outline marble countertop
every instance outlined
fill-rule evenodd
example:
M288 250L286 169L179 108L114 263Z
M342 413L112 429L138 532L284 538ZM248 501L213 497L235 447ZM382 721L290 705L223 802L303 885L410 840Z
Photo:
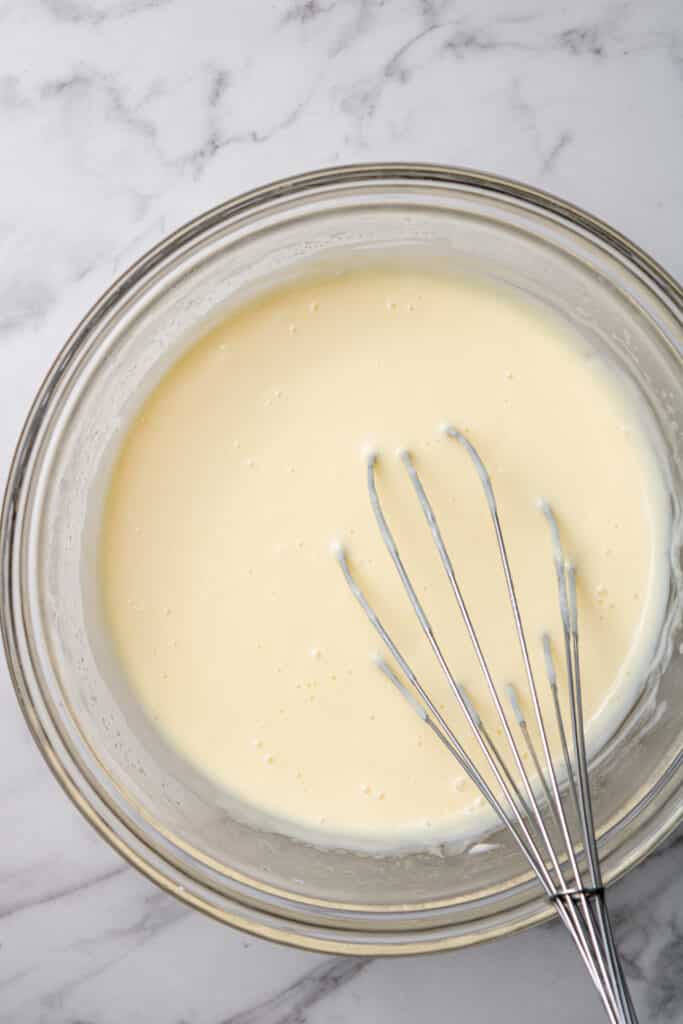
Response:
M678 0L573 0L275 0L0 0L0 476L4 476L29 401L71 328L112 279L143 251L185 220L229 196L278 176L327 164L384 159L435 161L478 167L528 181L584 206L623 230L677 276L683 278L683 8ZM581 967L559 926L546 926L510 940L451 954L397 961L336 959L273 946L222 927L162 893L106 847L65 798L37 753L21 718L2 660L0 677L0 1021L21 1024L356 1024L517 1021L596 1022L603 1019ZM643 1024L683 1021L683 838L682 834L614 888L617 931Z

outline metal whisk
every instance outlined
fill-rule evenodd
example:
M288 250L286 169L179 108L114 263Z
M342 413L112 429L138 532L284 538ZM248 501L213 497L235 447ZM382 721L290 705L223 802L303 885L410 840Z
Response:
M399 553L378 497L375 476L378 455L372 452L367 459L367 481L370 500L379 530L421 627L499 790L495 793L470 758L358 586L341 544L333 548L349 587L400 670L401 676L381 657L376 664L451 753L509 831L573 939L613 1024L638 1024L615 944L602 882L592 813L583 725L575 567L565 560L557 522L549 505L543 501L538 504L547 521L551 535L563 635L571 721L571 752L561 711L557 679L548 636L542 638L547 681L551 688L567 783L561 789L543 717L493 488L485 466L471 442L451 425L443 427L444 434L466 448L480 479L492 520L540 742L540 757L513 687L504 687L510 712L537 773L545 802L536 795L502 700L478 638L436 518L409 452L399 452L428 524L500 723L515 769L510 770L463 687L455 679ZM581 834L573 837L566 805L572 806Z

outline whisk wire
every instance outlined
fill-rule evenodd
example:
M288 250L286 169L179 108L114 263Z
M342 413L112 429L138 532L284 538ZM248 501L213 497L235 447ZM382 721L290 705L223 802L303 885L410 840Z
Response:
M532 703L552 791L551 797L528 733L526 735L536 770L546 791L549 804L555 811L555 816L561 831L576 883L580 886L580 877L567 822L562 804L553 761L540 707L535 680L531 664L522 620L493 488L488 474L474 446L460 431L449 425L443 429L446 436L455 439L465 448L475 465L485 492L493 524L504 573L505 581L523 661ZM548 515L552 516L551 510L546 506Z
M488 801L504 826L508 828L519 849L538 878L548 898L554 899L557 891L540 856L536 850L523 818L500 777L495 765L489 764L513 812L514 823L464 750L375 613L352 574L343 548L335 544L334 552L350 588L366 615L424 704L422 708L414 701L407 687L383 659L376 659L377 666L397 688L413 709L455 758L468 776ZM595 985L600 987L600 980L579 920L572 905L556 904L556 911L574 938L581 957ZM479 741L474 713L473 708L469 713L473 716L475 735ZM611 1016L614 1024L618 1024L617 1017ZM486 751L487 761L491 755Z
M549 859L557 877L558 893L567 888L557 855L545 826L540 808L534 799L531 785L461 591L434 512L409 453L403 450L399 456L412 482L437 548L483 672L495 707L531 807L532 817L541 836ZM562 835L577 891L581 892L583 886L560 796L529 658L524 631L493 489L489 475L475 448L459 431L447 425L443 433L463 444L473 461L483 488L493 523L505 578L507 591L515 622L515 627L526 668L527 676L553 792L549 804ZM580 913L583 918L597 967L606 985L608 980L608 967L604 950L600 944L586 894L579 896L578 907L573 899L568 902L567 909L577 928L581 930ZM374 481L375 458L368 473L371 503L383 537L397 568L400 557L381 509ZM407 574L399 572L415 610L421 606ZM534 747L527 731L524 735L538 775L547 789ZM423 627L426 616L423 611L417 615ZM431 630L426 634L434 649L435 643ZM446 667L447 679L452 680Z
M510 798L505 781L492 756L488 751L477 729L476 722L459 689L455 691L462 709L472 728L486 760L512 809L514 822L510 817L457 740L438 709L422 686L408 663L385 628L352 575L344 549L336 544L334 552L352 592L387 648L398 664L428 712L426 722L432 726L438 725L437 735L453 753L467 775L489 801L499 817L510 831L518 846L532 868L539 876L548 895L554 891L551 880L541 859L536 852L523 818ZM379 659L376 664L404 696L408 689L386 663Z
M572 805L579 821L580 816L580 807L570 755L566 732L560 706L557 677L552 654L549 635L545 632L542 636L542 644L546 674L551 692L562 752L563 761L566 775L572 797Z
M531 809L531 818L542 838L542 842L557 878L553 891L564 892L566 885L558 859L548 833L539 807L534 799L531 784L520 754L458 583L434 513L408 452L402 451L399 456L410 477L431 531L472 642L528 799L521 805ZM367 473L371 505L382 537L425 635L450 686L465 713L469 725L489 764L496 771L494 760L500 764L501 759L497 751L494 759L480 729L480 720L475 721L470 708L462 697L462 693L452 674L400 555L382 508L375 482L376 455L372 452L368 458ZM584 897L580 907L583 914L583 922L573 899L566 903L566 912L572 923L576 939L605 981L607 969L603 953L599 946L593 920ZM477 456L479 474L486 491L491 513L497 518L495 499L488 475ZM512 796L503 786L500 774L496 772L496 778L513 810L517 823L523 830L526 839L534 845ZM588 939L593 949L593 958L584 934L584 924L588 932ZM581 889L581 879L577 872L576 880L577 891ZM500 544L505 555L505 548L499 527ZM543 871L548 873L542 856ZM548 875L548 884L552 885Z
M564 724L549 636L542 636L544 662L555 713L569 792L580 824L582 848L590 883L584 883L552 756L493 488L487 469L471 442L451 425L442 430L466 449L480 478L492 520L547 775L543 772L530 729L511 683L505 692L565 852L556 852L551 836L458 582L435 515L409 452L399 452L425 517L479 665L521 783L523 793L464 688L456 681L404 564L381 506L375 479L377 455L371 452L367 460L367 483L371 506L382 538L424 634L473 735L477 745L502 794L504 804L490 788L373 609L352 574L343 547L335 545L335 553L349 587L408 683L380 656L375 663L457 761L493 809L514 840L573 939L613 1024L636 1024L636 1017L619 958L604 898L588 779L581 696L576 569L565 560L556 519L547 502L539 503L550 529L564 644L573 748L573 764ZM566 881L562 860L567 864L572 883Z
M475 466L484 490L493 525L504 574L505 582L523 662L550 784L551 796L525 723L520 725L538 776L546 793L551 811L560 830L576 887L580 891L583 885L565 812L562 802L552 757L542 714L519 606L493 488L489 475L477 451L465 435L449 424L442 429L446 436L455 440L465 448ZM604 947L600 945L594 920L585 894L578 898L599 969L606 984L608 967ZM575 574L571 571L569 600L563 587L561 602L563 624L578 643L578 627L575 586ZM565 567L556 520L548 504L543 502L543 509L550 524L557 566ZM580 725L580 691L575 687L579 701L577 721ZM560 884L566 885L563 874L557 869ZM580 728L574 735L582 739L584 734Z
M408 453L401 451L400 456L412 480L436 542L443 564L467 626L516 765L522 779L537 826L543 835L555 870L561 881L561 872L545 830L542 818L534 801L530 783L498 694L459 587L434 514ZM494 758L490 755L481 733L450 669L398 551L395 541L381 507L375 481L376 455L371 454L368 460L368 485L371 503L381 535L425 635L453 693L458 701L478 744L495 775L499 785L504 786ZM511 797L506 793L509 804L514 807ZM531 837L527 835L527 840L531 842Z
M534 799L532 786L483 651L457 579L435 515L416 469L408 452L402 450L400 457L409 475L433 537L484 677L493 703L525 791L536 826L541 835L560 887L565 886L561 869L537 803ZM373 471L371 479L371 502L376 516L381 517L380 528L386 544L386 537L391 535L382 513L376 490ZM486 494L492 516L497 520L495 500L488 475L479 459L477 466ZM400 573L414 608L420 607L418 614L421 624L426 618L407 575ZM389 549L395 564L400 560L394 543ZM433 647L440 651L430 629L428 636ZM447 666L444 670L450 683L450 673ZM437 654L442 667L445 663L443 657Z

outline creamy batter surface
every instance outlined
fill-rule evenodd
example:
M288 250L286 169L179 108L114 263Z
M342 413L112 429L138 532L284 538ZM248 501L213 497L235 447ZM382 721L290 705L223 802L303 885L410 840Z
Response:
M438 515L464 593L497 681L515 683L523 706L531 711L496 547L480 483L465 451L436 430L445 419L462 429L478 448L492 475L547 721L553 722L551 698L544 678L540 634L549 629L561 671L560 627L548 529L535 503L540 495L552 502L567 549L578 565L584 708L594 733L632 698L656 635L665 585L666 499L658 468L633 402L593 353L554 316L507 289L469 277L390 267L313 278L283 287L245 305L192 346L163 379L129 429L113 472L103 520L100 567L105 620L130 686L167 740L196 767L284 830L352 844L430 843L471 823L482 802L472 784L371 661L379 642L349 592L329 547L333 537L344 541L359 582L466 746L474 748L384 549L369 507L362 450L370 442L383 453L377 476L385 511L457 678L465 685L494 736L499 731L475 658L409 481L393 453L400 446L409 447Z

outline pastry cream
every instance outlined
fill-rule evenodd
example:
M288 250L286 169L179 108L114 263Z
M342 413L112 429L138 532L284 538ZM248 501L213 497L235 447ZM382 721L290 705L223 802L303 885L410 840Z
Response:
M399 547L458 680L465 685L493 736L500 736L493 708L410 482L394 454L399 445L410 448L440 522L466 600L499 687L514 681L524 710L532 711L485 499L466 451L437 432L440 421L451 420L476 444L492 475L546 718L555 736L551 697L544 676L540 634L550 630L564 689L556 586L547 525L535 502L542 495L555 508L567 550L577 563L585 717L594 733L631 700L656 638L665 587L666 500L664 486L635 402L584 342L550 312L507 289L481 279L389 266L311 278L274 290L238 309L191 347L150 395L125 437L107 495L101 541L101 580L106 621L130 687L166 739L193 765L283 830L349 844L428 844L465 828L483 801L458 766L371 662L379 641L353 599L329 550L332 538L343 539L356 576L407 658L467 748L474 749L466 725L423 637L377 531L369 505L361 451L368 442L379 448L378 487Z

